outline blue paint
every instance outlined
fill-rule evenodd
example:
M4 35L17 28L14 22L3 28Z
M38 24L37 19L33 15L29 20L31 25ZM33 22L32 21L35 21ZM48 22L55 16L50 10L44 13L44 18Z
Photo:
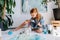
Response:
M35 35L35 40L40 40L40 36L39 35Z
M44 30L44 34L47 34L47 30L45 28Z
M36 35L34 35L29 39L32 40L41 40L41 39L40 35L34 34Z
M41 36L37 34L29 35L29 36L22 34L22 36L20 34L19 36L17 35L10 39L11 40L25 40L23 39L30 40L46 40L46 38L42 37ZM24 35L26 37L23 38Z
M12 35L13 33L14 32L10 31L9 30L8 35Z

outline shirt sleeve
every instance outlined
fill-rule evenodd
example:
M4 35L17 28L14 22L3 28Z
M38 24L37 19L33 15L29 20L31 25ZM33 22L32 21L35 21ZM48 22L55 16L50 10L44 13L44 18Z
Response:
M42 17L40 21L41 25L44 25L44 18Z

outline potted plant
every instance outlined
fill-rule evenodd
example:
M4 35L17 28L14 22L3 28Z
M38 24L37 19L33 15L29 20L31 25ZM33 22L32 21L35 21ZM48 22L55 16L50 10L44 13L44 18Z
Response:
M8 29L8 25L9 27L7 20L5 20L6 14L14 14L13 10L11 9L13 8L17 5L16 4L15 0L0 0L0 23L1 27L4 27L1 29L5 30Z
M55 3L58 7L59 9L60 7L60 1L58 0L52 0L57 3Z
M45 7L47 12L47 0L42 0L42 1L41 5L42 3Z

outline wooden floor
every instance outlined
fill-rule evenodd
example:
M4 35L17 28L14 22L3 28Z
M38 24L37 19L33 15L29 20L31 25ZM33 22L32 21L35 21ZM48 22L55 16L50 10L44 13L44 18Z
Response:
M0 39L1 40L2 40L1 36Z

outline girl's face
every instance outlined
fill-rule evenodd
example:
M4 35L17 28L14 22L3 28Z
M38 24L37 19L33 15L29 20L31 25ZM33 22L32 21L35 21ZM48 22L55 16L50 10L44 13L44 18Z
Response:
M31 14L32 18L35 18L37 14L36 10L32 13Z

